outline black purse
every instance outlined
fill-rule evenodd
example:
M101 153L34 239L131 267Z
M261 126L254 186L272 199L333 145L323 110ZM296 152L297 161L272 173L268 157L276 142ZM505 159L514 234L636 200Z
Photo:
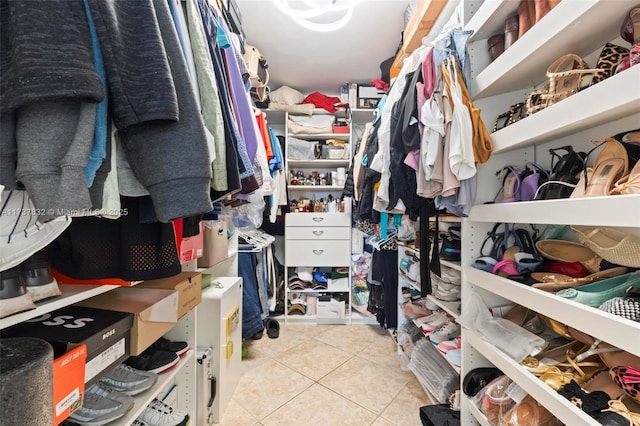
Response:
M465 376L463 380L462 389L465 395L473 397L483 388L492 381L497 378L504 375L502 371L493 367L481 367L470 370Z
M429 405L421 407L419 412L421 421L423 426L460 426L460 412L452 409L448 404L439 404L437 405Z

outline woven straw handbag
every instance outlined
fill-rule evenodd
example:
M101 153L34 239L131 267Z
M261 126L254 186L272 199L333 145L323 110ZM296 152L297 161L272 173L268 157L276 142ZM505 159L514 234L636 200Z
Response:
M598 227L573 225L571 227L577 234L579 241L604 259L610 262L618 265L636 268L640 268L640 237L608 227Z

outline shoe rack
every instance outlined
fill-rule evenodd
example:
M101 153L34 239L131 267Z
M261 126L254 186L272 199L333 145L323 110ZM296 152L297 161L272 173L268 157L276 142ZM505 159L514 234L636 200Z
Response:
M533 161L545 167L550 165L548 149L566 145L586 151L594 147L591 141L638 127L640 120L640 66L636 66L603 81L549 107L491 134L494 148L491 160L478 168L478 195L469 216L462 222L462 300L472 293L479 294L488 307L516 303L568 325L636 355L640 355L640 339L640 324L556 296L474 268L470 264L478 257L486 234L496 222L545 225L556 224L616 227L640 235L640 195L623 195L497 204L483 204L492 201L501 184L495 174L501 167ZM637 0L563 0L494 61L489 58L487 39L504 29L505 20L517 13L519 2L504 0L480 2L463 1L464 28L475 31L467 44L472 66L471 94L488 128L492 128L495 117L517 102L523 101L528 93L544 85L546 68L563 54L574 53L584 58L590 67L594 67L602 47L608 42L627 47L628 43L619 38L619 29L626 13L638 4ZM462 328L462 377L471 369L484 366L496 366L566 425L595 425L599 424L522 367L494 345L470 329ZM464 396L461 403L461 421L463 425L488 424L486 419Z

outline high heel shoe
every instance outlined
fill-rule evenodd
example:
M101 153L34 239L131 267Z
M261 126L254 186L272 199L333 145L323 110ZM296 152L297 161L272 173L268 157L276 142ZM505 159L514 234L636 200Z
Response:
M627 176L624 176L615 183L613 189L611 190L611 194L640 194L640 161L638 161Z
M574 151L572 146L568 145L563 147L549 149L552 159L552 166L549 180L540 186L538 192L534 199L551 199L568 198L572 193L574 188L578 182L581 171L584 169L586 156L585 152L578 152ZM557 152L566 151L566 154L561 155ZM554 160L558 162L553 164Z
M610 368L622 365L630 365L640 369L640 357L625 351L586 334L572 327L568 327L569 332L573 338L583 343L590 345L589 349L576 357L576 360L580 361L587 357L597 354L606 366Z
M627 176L629 163L627 152L624 145L612 138L608 138L604 140L605 146L598 155L594 163L592 175L590 179L585 178L585 188L583 194L579 194L579 190L572 193L577 197L586 196L603 196L611 194L615 183Z
M622 24L620 32L620 36L626 41L632 44L640 43L640 7L637 7L630 10L628 14L625 18Z

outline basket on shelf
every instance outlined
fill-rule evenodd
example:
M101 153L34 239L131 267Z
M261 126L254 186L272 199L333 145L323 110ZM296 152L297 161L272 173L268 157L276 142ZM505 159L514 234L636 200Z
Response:
M531 115L558 102L571 96L581 90L590 86L593 79L605 70L599 68L593 69L589 69L586 63L580 56L573 54L568 54L560 57L549 66L546 73L549 83L544 88L532 91L527 97L526 103L527 111L527 115Z

